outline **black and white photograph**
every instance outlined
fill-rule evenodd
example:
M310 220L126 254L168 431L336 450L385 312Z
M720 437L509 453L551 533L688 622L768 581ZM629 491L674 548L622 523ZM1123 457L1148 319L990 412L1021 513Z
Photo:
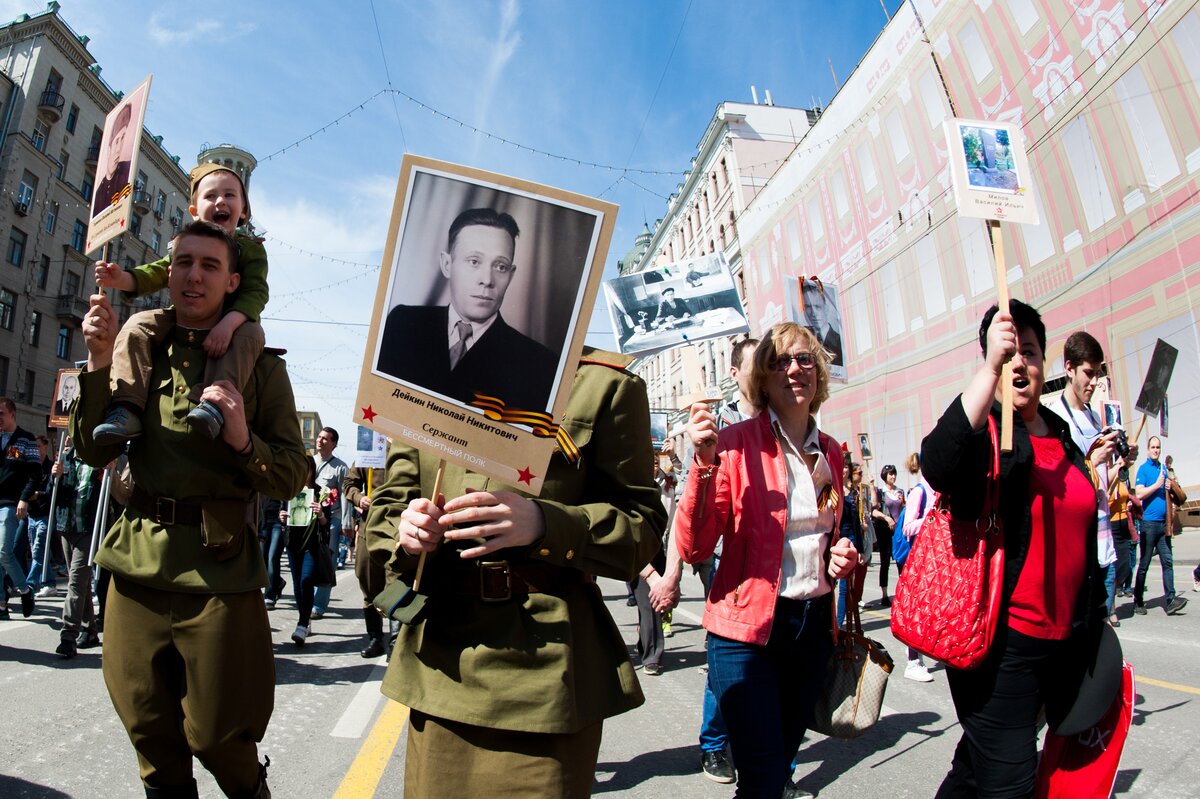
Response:
M843 326L837 285L811 277L788 276L786 280L786 302L788 319L812 331L830 355L830 380L836 382L847 382L847 374L842 336Z
M80 394L79 381L80 369L64 369L59 371L56 381L53 406L48 426L65 429L68 425L71 405Z
M149 76L123 97L106 117L99 148L86 247L86 252L92 252L126 230L132 203L132 182L137 173L143 123L149 96L151 77Z
M498 399L509 409L544 412L554 406L552 396L580 309L582 276L590 261L599 227L598 217L590 210L455 175L416 167L409 188L382 330L375 345L375 373L469 407L480 395Z
M859 433L857 434L860 453L861 457L864 461L872 458L872 452L868 435L867 433Z
M652 352L685 343L747 331L749 326L724 254L716 254L686 260L619 277L605 282L604 287L618 350L625 354Z
M1135 405L1136 410L1148 416L1157 416L1163 404L1179 351L1173 346L1161 339L1157 339L1147 372Z
M1105 427L1124 428L1123 416L1121 402L1113 400L1106 400L1103 404Z
M1161 437L1166 438L1169 436L1169 413L1168 408L1169 404L1167 395L1164 394L1159 415L1160 433Z

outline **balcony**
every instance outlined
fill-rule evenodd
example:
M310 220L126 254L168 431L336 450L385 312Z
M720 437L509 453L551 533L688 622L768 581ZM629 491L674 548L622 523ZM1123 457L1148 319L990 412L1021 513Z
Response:
M56 91L52 90L46 90L40 96L37 109L39 117L48 124L54 124L61 118L65 102L63 96Z
M77 324L81 323L88 310L89 306L87 301L76 296L68 294L58 295L56 306L56 317L61 321L69 321Z
M97 143L92 145L88 148L85 160L86 165L90 167L95 168L98 162L100 149L100 144Z
M152 200L150 193L144 190L135 190L132 195L132 202L135 212L141 215L146 215L149 211L151 206Z

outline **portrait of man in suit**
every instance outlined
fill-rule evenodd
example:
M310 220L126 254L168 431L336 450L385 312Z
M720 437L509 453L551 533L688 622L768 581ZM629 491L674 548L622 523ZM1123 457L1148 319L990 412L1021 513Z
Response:
M831 365L842 366L844 362L840 331L831 318L821 286L816 281L806 280L802 282L802 289L806 326L814 333L831 355Z
M557 367L557 358L547 347L506 323L501 311L505 295L518 269L527 267L514 262L519 227L512 215L483 207L461 211L449 227L445 250L438 253L438 269L450 287L448 305L395 305L386 316L376 370L420 388L470 405L477 394L500 398L508 408L538 411L547 410Z

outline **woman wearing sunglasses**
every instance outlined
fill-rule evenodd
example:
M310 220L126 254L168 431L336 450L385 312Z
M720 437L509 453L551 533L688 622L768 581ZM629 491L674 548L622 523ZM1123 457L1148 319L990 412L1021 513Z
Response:
M708 677L727 725L738 778L736 797L798 797L811 795L788 783L792 762L811 717L832 648L832 585L852 572L858 556L853 544L837 535L842 506L843 458L839 443L818 429L814 415L828 396L828 354L810 331L789 322L773 327L755 351L749 393L760 415L718 431L715 417L704 403L693 404L687 430L696 451L683 498L677 512L676 542L683 559L689 563L705 560L723 538L723 557L707 599L703 622L708 633Z

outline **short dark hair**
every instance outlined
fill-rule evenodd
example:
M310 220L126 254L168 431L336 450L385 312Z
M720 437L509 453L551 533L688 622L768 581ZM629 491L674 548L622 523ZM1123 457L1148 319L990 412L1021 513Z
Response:
M1038 311L1032 307L1019 300L1014 299L1009 302L1009 312L1019 333L1023 329L1028 329L1033 332L1044 356L1046 349L1046 335L1045 326ZM994 317L1000 308L994 303L984 315L981 322L979 333L979 341L984 357L987 353L987 332Z
M1069 365L1076 368L1086 362L1099 366L1103 363L1104 355L1100 343L1091 335L1085 331L1075 331L1067 338L1064 350L1064 365Z
M336 445L339 441L339 437L338 432L334 429L330 427L323 427L321 431L330 434Z
M897 475L897 470L894 465L888 464L890 465L885 465L881 471L881 479L886 482L886 479L889 474L893 475Z
M202 220L195 220L183 226L172 239L173 248L182 238L189 236L195 236L223 241L227 245L230 261L230 270L231 274L240 272L239 257L240 248L235 239L222 228L214 223Z
M752 352L757 346L759 342L756 338L747 338L735 343L730 354L730 364L732 367L740 370L748 352Z
M2 406L10 413L15 414L17 409L13 400L6 396L0 397L0 406Z
M664 295L669 292L673 294L676 293L676 289L673 287L668 286L663 289L662 294Z
M473 208L461 212L452 223L448 231L447 252L452 251L460 231L464 228L470 226L481 226L498 228L507 232L513 238L514 243L520 232L515 219L507 213L499 212L491 208Z
M130 125L132 116L132 103L126 103L120 110L114 120L112 131L114 132Z

